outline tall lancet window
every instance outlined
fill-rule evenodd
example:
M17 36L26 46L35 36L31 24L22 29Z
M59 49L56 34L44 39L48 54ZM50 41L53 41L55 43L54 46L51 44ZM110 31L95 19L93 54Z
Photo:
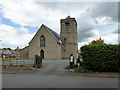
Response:
M65 37L63 42L64 46L64 51L66 51L66 39Z
M40 47L45 47L45 37L42 35L40 38Z

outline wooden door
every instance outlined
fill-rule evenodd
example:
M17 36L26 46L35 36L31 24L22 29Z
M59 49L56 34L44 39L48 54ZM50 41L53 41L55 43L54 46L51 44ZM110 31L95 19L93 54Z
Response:
M43 60L44 58L44 51L42 49L40 52L40 56L41 56Z

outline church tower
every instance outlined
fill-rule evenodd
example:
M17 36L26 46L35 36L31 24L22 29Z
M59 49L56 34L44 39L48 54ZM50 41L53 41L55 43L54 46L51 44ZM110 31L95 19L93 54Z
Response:
M60 33L60 38L62 42L61 51L61 58L64 59L68 59L71 53L72 54L73 54L76 59L78 56L78 47L77 32L77 23L75 18L71 18L69 15L66 19L61 19L60 22L61 23L60 27L61 25L60 30L61 30Z

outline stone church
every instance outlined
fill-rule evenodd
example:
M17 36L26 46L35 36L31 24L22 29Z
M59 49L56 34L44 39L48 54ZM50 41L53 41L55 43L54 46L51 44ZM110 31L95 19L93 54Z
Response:
M60 35L45 25L42 24L40 28L38 30L34 36L31 41L30 41L28 46L24 48L19 51L19 59L34 59L36 54L37 55L42 56L43 59L68 59L71 53L72 54L73 54L76 59L78 56L78 49L77 32L77 23L75 18L71 18L69 15L67 18L63 19L60 20Z

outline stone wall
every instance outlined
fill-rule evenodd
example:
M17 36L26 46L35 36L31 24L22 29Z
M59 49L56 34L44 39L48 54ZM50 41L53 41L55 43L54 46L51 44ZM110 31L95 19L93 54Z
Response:
M44 27L45 26L41 26L40 30L38 30L38 31L32 40L29 44L29 59L34 59L35 57L35 55L39 55L40 57L40 50L43 50L44 52L44 59L61 59L61 47L51 35ZM40 47L40 37L43 35L45 38L45 47Z
M25 60L25 59L29 59L28 55L29 53L29 46L26 47L20 50L18 55L18 59Z

